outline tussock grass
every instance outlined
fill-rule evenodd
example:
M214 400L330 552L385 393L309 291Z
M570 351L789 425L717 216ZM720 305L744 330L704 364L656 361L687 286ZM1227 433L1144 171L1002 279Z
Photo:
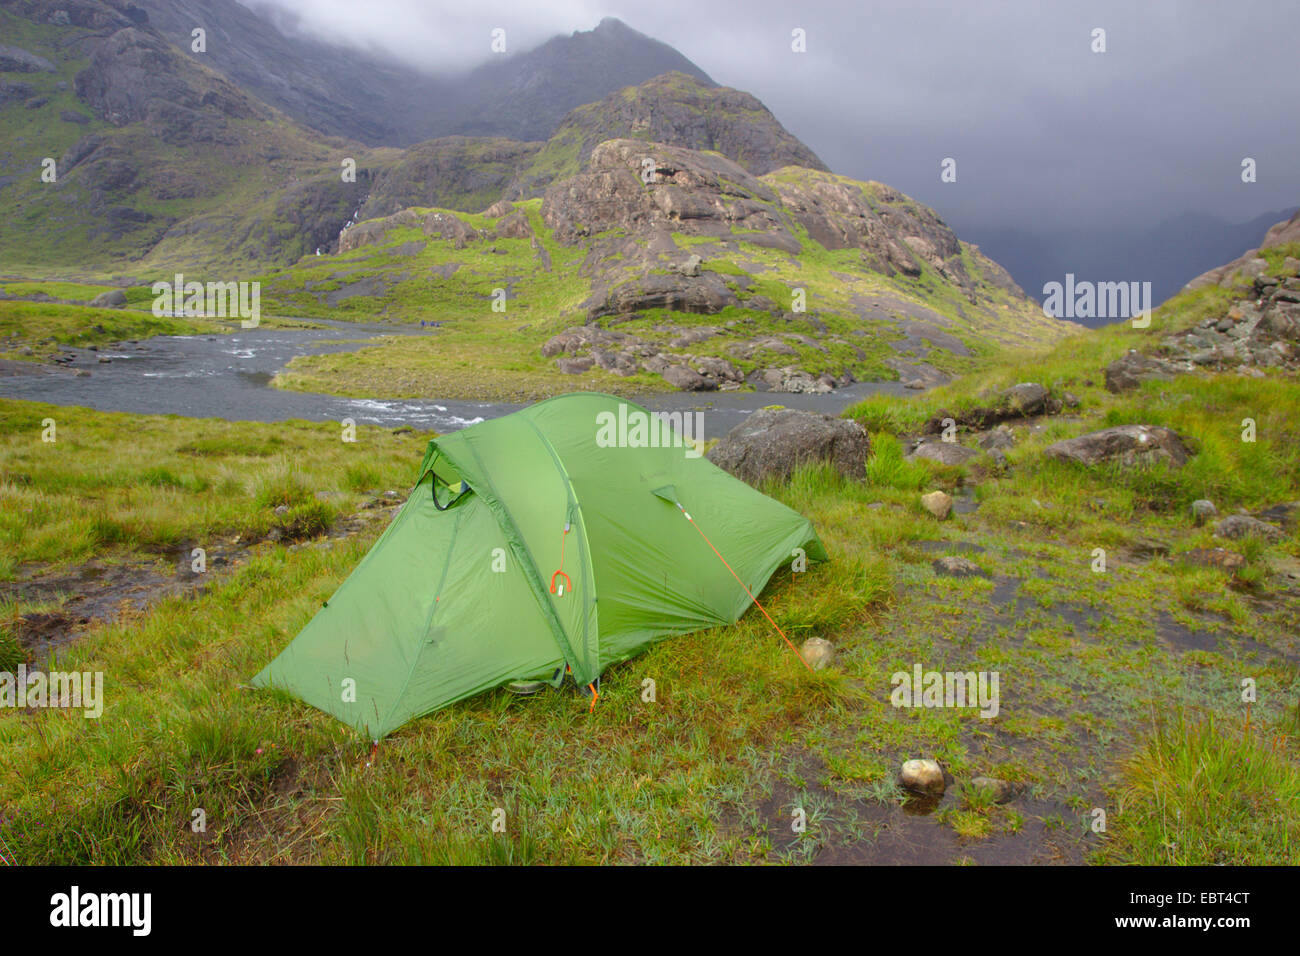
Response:
M1300 770L1296 763L1296 724L1244 730L1244 722L1180 712L1158 719L1143 746L1121 764L1122 781L1118 809L1109 822L1111 836L1098 856L1101 862L1149 865L1295 865L1300 862Z

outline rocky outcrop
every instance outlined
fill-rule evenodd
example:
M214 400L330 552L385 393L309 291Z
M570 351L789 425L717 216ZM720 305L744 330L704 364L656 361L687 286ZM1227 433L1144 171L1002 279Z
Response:
M56 72L55 66L45 58L18 47L0 44L0 72L46 72L51 73Z
M760 175L787 166L824 170L824 164L810 149L788 132L755 96L738 90L710 85L680 72L669 72L634 87L621 89L592 104L576 108L560 122L553 135L558 141L579 141L579 161L585 160L602 141L632 136L658 143L667 143L694 150L715 150L733 158L749 172Z
M1187 366L1149 356L1134 350L1130 350L1105 368L1104 375L1106 388L1113 393L1119 393L1136 388L1143 382L1153 380L1166 380L1190 370Z
M457 249L462 249L468 243L477 241L482 237L475 229L453 214L438 211L423 215L413 209L405 209L393 215L376 220L370 220L345 228L338 236L338 252L345 253L364 246L382 244L388 241L391 233L398 228L418 228L427 236L439 238L452 242Z
M1162 359L1147 358L1140 360L1149 363L1165 362L1165 368L1186 372L1196 368L1245 370L1254 374L1265 368L1300 370L1300 277L1293 273L1286 276L1261 275L1254 278L1251 289L1254 296L1234 302L1225 314L1208 318L1198 326L1164 337L1156 348Z
M1231 285L1240 277L1253 278L1262 274L1265 261L1259 257L1259 251L1277 246L1300 241L1300 211L1289 219L1278 223L1269 229L1260 247L1248 251L1237 259L1202 274L1184 286L1184 291L1193 290L1214 284Z
M113 32L109 37L92 41L90 64L75 77L76 95L100 117L116 127L138 122L146 123L154 134L169 143L233 142L232 120L266 120L274 117L272 111L218 74L182 54L156 34L145 28L130 27Z
M1043 450L1048 458L1085 465L1112 463L1125 467L1147 466L1163 462L1174 468L1180 467L1188 461L1191 453L1177 433L1168 428L1146 425L1124 425L1110 428L1057 442Z
M561 242L572 244L587 236L618 229L648 234L658 225L688 234L730 237L732 226L760 231L790 232L781 216L775 191L731 159L660 143L612 139L595 147L583 172L546 190L542 210L543 219Z
M1062 408L1062 402L1053 396L1049 389L1039 383L1020 383L1001 392L991 404L959 412L952 412L942 407L923 424L922 431L926 434L941 434L952 422L956 427L978 431L987 430L1000 423L1011 420L1058 414Z
M449 136L409 146L392 164L378 165L359 211L360 220L385 217L407 207L440 208L470 211L482 208L484 197L499 197L516 176L518 169L532 161L540 148L540 144L485 137ZM493 218L508 214L514 208L493 212L500 207L494 206L486 213Z
M754 413L733 429L708 452L707 457L715 464L752 485L757 485L766 480L785 480L801 465L823 462L830 464L847 479L864 478L866 461L870 451L870 441L866 431L856 422L815 413L790 409L762 409Z

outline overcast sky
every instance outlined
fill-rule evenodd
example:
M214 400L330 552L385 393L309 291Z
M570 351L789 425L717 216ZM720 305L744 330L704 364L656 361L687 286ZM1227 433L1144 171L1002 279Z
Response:
M266 0L301 17L303 27L327 38L375 45L419 67L471 66L488 58L490 29L504 27L512 53L536 45L554 34L589 29L607 14L677 48L720 83L753 92L836 172L886 182L935 207L953 226L1044 231L1093 228L1144 229L1185 211L1203 212L1235 223L1300 203L1299 6L1291 0L1144 0L1061 2L1046 0L868 0L836 3L781 0L556 0L451 2L424 0ZM940 182L940 162L947 156L957 160L957 182ZM1241 182L1241 161L1256 159L1258 182ZM807 53L791 52L791 30L806 30ZM1107 52L1092 53L1092 30L1105 29Z

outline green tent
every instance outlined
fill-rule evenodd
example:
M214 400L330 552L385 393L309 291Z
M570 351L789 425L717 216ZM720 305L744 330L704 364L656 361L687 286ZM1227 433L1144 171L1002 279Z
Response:
M567 668L578 685L588 686L610 665L626 660L658 639L736 621L777 568L803 552L810 561L826 559L810 521L717 468L682 436L689 428L672 427L634 403L596 393L576 393L551 399L429 442L412 495L365 558L289 646L253 679L254 686L282 688L377 740L417 716L514 680L544 680L560 685Z

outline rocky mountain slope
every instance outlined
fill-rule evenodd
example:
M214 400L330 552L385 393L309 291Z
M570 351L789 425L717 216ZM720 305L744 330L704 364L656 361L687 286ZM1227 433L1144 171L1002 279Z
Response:
M758 177L721 154L622 138L598 144L577 174L552 183L541 200L499 201L475 214L419 206L350 226L341 233L337 254L311 257L270 277L264 299L284 314L348 315L436 322L435 335L367 347L352 355L296 361L282 383L311 390L335 387L354 394L418 394L456 378L468 351L478 355L469 392L480 397L527 398L559 387L630 391L667 385L696 392L749 387L780 392L825 392L858 380L895 377L918 389L941 381L1001 347L1041 347L1078 328L1043 315L999 266L956 237L936 213L883 184L857 182L828 172L789 166Z
M420 205L477 212L499 199L539 197L550 183L576 172L600 135L656 137L684 145L732 150L760 172L792 161L820 168L821 163L751 96L684 73L672 73L573 112L546 143L490 137L448 136L397 151L324 136L300 124L169 41L137 7L87 1L67 23L33 0L5 0L0 10L6 36L15 38L0 85L0 210L6 221L40 225L39 235L18 228L0 236L0 258L12 265L44 263L44 269L112 267L119 272L175 268L229 270L287 263L319 248L331 250L345 224ZM543 62L554 64L570 42L587 48L614 34L613 49L640 44L639 33L606 21L595 31L543 46ZM242 40L232 45L215 33L209 49L234 47L250 57L269 55L246 36L251 24L232 18L228 31ZM184 3L166 6L169 25L188 23L194 12ZM57 183L42 182L39 166L47 156L57 161ZM298 91L326 106L332 104L328 91L308 84ZM356 166L356 181L344 182L340 165L350 159Z

